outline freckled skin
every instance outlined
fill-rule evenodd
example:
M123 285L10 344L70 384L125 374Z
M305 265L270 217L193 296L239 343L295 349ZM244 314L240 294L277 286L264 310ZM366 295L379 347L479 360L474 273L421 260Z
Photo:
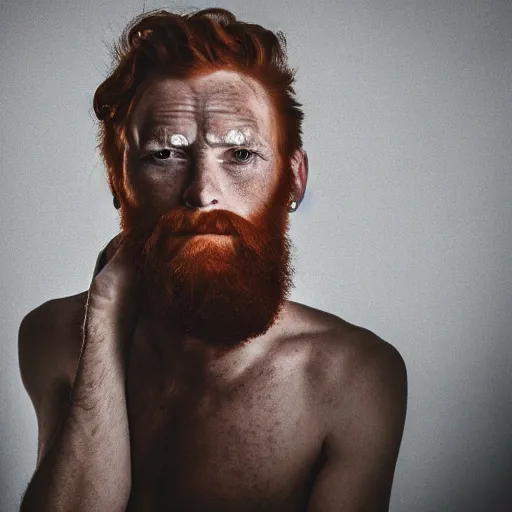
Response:
M291 287L292 269L289 256L288 221L288 203L290 195L289 170L285 171L277 154L274 116L264 89L251 79L232 72L219 71L208 75L186 80L151 77L133 107L127 128L124 172L125 196L121 193L121 214L125 241L141 248L139 265L143 270L145 286L144 304L154 324L166 326L160 330L167 333L179 329L189 337L209 345L231 347L263 335L277 320ZM186 234L225 234L226 236L182 236ZM179 136L180 144L171 146Z
M307 181L307 158L299 150L289 162L282 162L276 150L275 118L264 89L249 77L226 71L180 81L151 75L141 87L131 110L124 139L123 189L118 191L123 236L141 249L140 267L146 282L126 372L126 392L131 454L132 486L127 512L195 511L252 512L386 511L404 423L406 377L402 359L391 346L368 331L328 313L288 300L291 271L287 242L289 193L300 203ZM58 425L65 414L82 344L81 333L88 291L51 302L44 309L44 324L52 326L47 360L51 362L58 392L37 415L41 425ZM113 240L98 260L95 276L115 253ZM235 153L242 138L254 155L246 162L247 153ZM281 178L287 165L291 171L289 182Z
M164 269L150 270L157 275L144 302L149 305L139 323L131 350L127 382L132 453L132 492L128 510L281 510L303 510L320 456L324 429L314 413L315 401L310 378L311 340L333 327L332 318L319 313L306 322L300 307L285 300L290 284L285 278L290 271L289 253L284 249L288 226L288 202L275 195L280 189L280 164L275 145L275 119L264 89L251 79L223 71L194 79L180 80L151 78L132 110L126 134L124 181L127 191L121 210L128 237L145 243L157 237L173 247L164 254L155 250L151 260L160 258ZM185 202L194 205L202 216L231 219L243 240L174 240L181 217L168 214ZM188 261L195 263L182 278L199 289L203 276L209 288L199 294L207 301L208 319L190 319L193 329L186 334L180 323L196 305L190 298L166 291L155 292L171 270L175 281ZM249 342L231 343L229 352L219 352L219 344L212 345L211 336L221 332L252 333ZM256 152L251 163L237 166L233 148L217 144L235 142ZM135 235L140 218L155 220L161 228ZM268 283L252 275L252 266L278 272ZM206 270L212 259L230 261L226 269ZM175 153L165 152L173 138L187 141ZM249 240L260 236L265 240L253 248L260 257L252 259ZM310 332L308 344L296 343L298 335ZM305 187L304 176L297 173L298 188ZM194 232L199 225L191 222L186 226ZM171 310L181 312L169 321Z
M196 152L196 165L211 171L202 176L201 191L204 201L212 200L216 194L222 194L222 207L246 218L265 200L276 183L278 176L275 171L277 160L273 142L275 138L273 113L263 88L249 78L233 72L220 71L206 76L188 80L148 78L142 86L141 96L131 112L131 125L126 134L127 147L125 173L125 183L129 183L128 191L133 204L137 202L137 196L152 197L154 209L161 212L173 204L178 204L188 177L183 161L175 167L172 174L157 171L142 173L136 163L137 156L155 126L164 126L167 134L178 133L184 135ZM210 148L207 141L208 134L221 138L231 130L248 126L253 128L253 138L263 156L250 173L230 174L219 170L218 160L227 157L225 148Z
M326 433L326 396L323 390L329 369L325 362L333 359L332 342L341 335L345 338L357 328L333 315L288 300L283 314L271 333L221 357L214 357L212 352L191 344L178 351L167 351L153 336L152 326L139 322L135 332L127 375L127 396L130 430L132 466L132 489L127 512L194 511L298 512L305 511L317 475L323 462L322 447ZM75 296L56 300L52 315L59 330L55 340L55 354L65 372L62 379L65 389L61 392L63 409L72 384L81 345L80 329L84 318L87 291Z

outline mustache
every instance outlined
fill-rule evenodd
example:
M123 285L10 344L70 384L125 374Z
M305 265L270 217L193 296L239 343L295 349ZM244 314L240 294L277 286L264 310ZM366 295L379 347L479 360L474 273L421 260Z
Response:
M158 225L166 230L166 234L170 236L177 236L203 234L240 236L240 232L244 232L250 229L246 220L232 213L225 210L216 210L209 212L191 212L184 208L180 207L169 212L160 218Z
M180 237L205 234L220 235L228 235L238 238L242 244L255 250L270 242L268 231L256 225L252 222L230 211L219 209L208 211L195 211L183 206L177 206L161 215L156 221L139 220L128 232L123 233L123 242L132 246L136 246L146 252L151 246L154 250L164 240L176 239Z

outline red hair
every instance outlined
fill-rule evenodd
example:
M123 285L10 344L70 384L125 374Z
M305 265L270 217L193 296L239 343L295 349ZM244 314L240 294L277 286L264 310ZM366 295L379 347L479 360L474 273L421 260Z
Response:
M98 148L107 168L109 185L113 194L120 190L122 173L123 137L125 125L139 85L152 72L175 78L187 78L201 73L223 69L242 72L257 80L268 93L278 120L278 136L277 145L280 157L286 163L294 151L302 147L301 126L304 115L295 97L293 86L296 70L288 68L286 53L286 41L282 32L275 33L258 25L238 21L230 11L219 8L212 8L181 15L163 10L152 11L138 16L127 25L113 51L114 64L111 74L96 90L93 101L95 114L100 121Z

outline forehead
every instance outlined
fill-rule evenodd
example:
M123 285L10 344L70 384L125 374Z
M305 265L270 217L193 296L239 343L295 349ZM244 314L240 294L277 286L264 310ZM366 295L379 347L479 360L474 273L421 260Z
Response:
M137 132L157 126L167 126L179 128L197 133L197 129L214 133L236 128L247 128L267 140L272 138L275 120L269 96L263 86L252 78L239 72L221 70L192 78L180 79L151 75L143 82L134 103L130 117L132 128Z

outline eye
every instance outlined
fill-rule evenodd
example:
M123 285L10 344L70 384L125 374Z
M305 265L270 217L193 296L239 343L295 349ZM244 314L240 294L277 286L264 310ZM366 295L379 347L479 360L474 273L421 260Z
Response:
M174 149L170 149L166 148L155 152L151 153L151 157L157 160L167 160L173 157L175 158L179 158L184 157L183 153L180 152Z
M238 164L245 164L251 162L256 154L255 152L249 150L244 148L240 148L233 151L234 156L239 155L240 158L235 158L235 163Z

